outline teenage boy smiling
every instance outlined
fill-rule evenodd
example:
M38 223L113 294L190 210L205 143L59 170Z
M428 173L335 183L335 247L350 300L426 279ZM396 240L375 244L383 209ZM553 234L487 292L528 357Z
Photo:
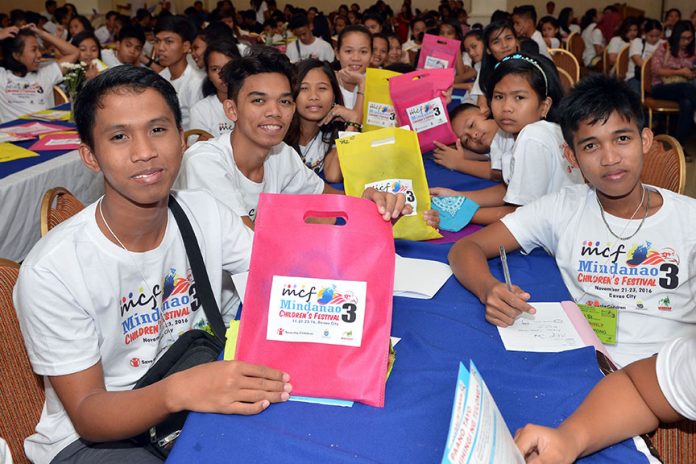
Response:
M669 191L642 184L640 177L644 157L653 142L652 132L643 126L643 115L639 100L623 82L601 75L583 79L564 101L560 113L568 160L581 170L588 183L567 187L521 208L497 222L455 244L449 254L451 266L461 283L479 297L485 307L487 321L500 326L509 326L520 313L535 311L527 302L532 296L515 285L511 292L490 273L485 259L497 256L499 246L503 244L508 251L522 248L526 253L540 246L554 255L565 283L577 303L617 309L617 343L607 347L614 360L621 365L652 355L673 338L696 335L696 306L693 295L696 242L691 236L696 217L696 200Z
M170 190L180 166L184 145L180 111L173 86L148 69L125 65L107 70L86 84L75 104L76 121L81 140L79 152L86 167L104 174L104 197L51 231L34 247L22 266L13 298L33 369L46 380L46 402L35 434L25 440L25 449L30 460L37 463L114 462L161 462L155 457L127 440L162 421L168 414L182 410L243 414L259 413L272 403L287 400L291 387L288 374L267 367L240 362L219 361L182 371L144 388L132 390L135 383L184 331L210 325L196 300L195 284L179 227L167 207ZM175 198L187 215L199 243L214 296L220 304L222 270L229 274L248 270L252 236L237 215L204 192L174 192ZM223 319L228 322L234 313L222 310ZM176 310L169 307L174 300L181 302ZM167 280L176 284L168 290Z
M222 74L228 86L228 99L223 103L227 117L235 123L235 130L218 138L195 144L187 151L177 183L179 187L186 189L202 189L210 191L213 195L240 215L247 224L252 228L260 193L294 193L299 194L342 193L322 181L313 171L306 167L297 153L283 141L292 120L295 106L292 95L294 72L287 57L270 48L262 47L253 49L251 53L223 69ZM403 195L390 195L368 187L362 196L377 203L379 212L385 220L397 219L404 209L408 212Z
M189 116L190 110L194 104L203 99L202 86L205 75L188 64L187 56L190 51L192 42L195 37L195 28L187 18L176 16L168 16L158 20L155 30L155 51L159 66L165 67L160 74L173 85L177 93L182 114L182 126L185 130L189 129Z

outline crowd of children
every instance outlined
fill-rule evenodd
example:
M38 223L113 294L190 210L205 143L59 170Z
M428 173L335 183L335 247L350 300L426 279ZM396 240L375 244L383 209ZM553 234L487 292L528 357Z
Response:
M617 8L589 9L578 23L571 7L554 16L552 1L540 20L534 5L517 5L511 12L495 11L488 25L470 24L461 0L443 1L437 11L414 11L407 0L397 15L381 0L363 12L356 3L329 13L287 5L281 11L273 0L252 0L250 10L239 11L227 0L208 13L200 1L176 16L169 1L123 14L113 11L87 19L71 5L48 0L42 14L17 10L0 16L2 47L0 74L0 122L54 106L52 88L62 82L62 63L83 63L86 78L74 106L83 164L104 175L104 196L41 240L22 264L14 299L33 369L46 379L46 405L35 434L26 440L27 456L35 462L157 462L155 457L127 440L178 410L254 414L290 396L290 373L240 362L219 362L195 367L135 391L133 385L176 340L172 329L206 326L205 314L147 318L155 337L123 338L132 311L155 311L171 296L161 286L162 279L192 279L186 250L168 207L171 195L182 205L194 226L214 293L226 322L234 317L240 302L229 275L248 270L254 224L260 193L342 194L330 184L343 180L335 142L339 131L361 132L369 67L408 73L416 68L426 33L460 42L454 61L454 91L467 93L449 115L457 140L452 146L435 141L434 162L452 170L494 181L493 187L463 193L431 184L431 196L466 196L480 205L472 221L487 227L454 243L448 257L456 278L483 302L487 321L499 326L511 325L520 314L535 311L526 290L501 283L490 273L487 262L504 246L507 251L542 248L552 255L575 302L618 311L617 345L607 347L616 364L627 368L601 382L580 409L556 431L529 425L518 434L517 443L530 461L567 462L632 434L654 429L659 421L696 418L696 370L688 358L696 352L695 243L688 227L696 222L696 200L640 182L643 157L652 145L652 131L645 127L639 94L641 65L652 56L653 96L680 104L675 137L685 144L696 119L694 24L670 9L661 21L619 16ZM565 94L549 50L563 46L572 34L581 34L585 44L582 63L591 69L604 54L611 65L627 46L629 61L624 83L600 73L586 77ZM363 195L388 222L412 211L404 197L367 188ZM630 428L612 422L594 430L602 405L621 396L624 415L638 417ZM190 146L183 132L194 128L204 136ZM425 210L425 221L437 228L438 215ZM654 401L645 400L644 389L661 392ZM650 275L652 279L625 279L625 275ZM198 390L194 398L176 392Z

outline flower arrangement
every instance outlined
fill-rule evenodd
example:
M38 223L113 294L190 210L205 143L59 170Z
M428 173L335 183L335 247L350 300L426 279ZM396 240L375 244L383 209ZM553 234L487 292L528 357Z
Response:
M64 81L67 90L72 100L80 88L85 78L85 72L87 67L86 63L61 63L61 65L66 71L64 74Z

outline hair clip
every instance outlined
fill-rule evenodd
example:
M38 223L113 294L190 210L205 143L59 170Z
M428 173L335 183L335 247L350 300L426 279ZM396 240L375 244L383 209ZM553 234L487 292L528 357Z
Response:
M537 61L530 57L523 55L519 53L514 53L516 54L509 55L501 59L494 67L494 69L497 69L501 63L512 60L522 60L527 62L534 66L541 74L544 79L545 85L545 97L548 96L548 82L547 77L543 69Z

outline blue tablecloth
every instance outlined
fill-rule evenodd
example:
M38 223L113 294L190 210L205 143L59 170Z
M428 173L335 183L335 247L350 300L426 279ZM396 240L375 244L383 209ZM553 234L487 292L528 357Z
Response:
M528 422L556 426L574 410L602 375L597 366L595 352L592 347L555 354L505 351L495 327L485 321L481 303L452 277L432 300L421 300L397 297L394 301L392 335L403 338L396 348L396 362L387 384L385 408L375 408L356 403L351 409L291 402L273 405L257 416L244 416L191 413L168 461L172 463L261 462L353 463L358 462L384 462L431 463L440 461L446 441L459 362L473 359L492 393L512 433ZM553 259L541 251L526 257L514 252L508 256L512 280L531 292L533 301L558 301L570 298ZM646 458L637 452L632 441L628 440L582 460L589 463L632 463L647 462ZM445 261L451 245L397 241L397 252L403 256ZM500 261L492 260L492 272L502 279Z
M41 151L38 157L23 158L11 161L0 163L0 179L49 160L63 155L74 150L56 150L52 151ZM38 122L35 120L13 120L0 125L0 127L6 127L33 122ZM51 122L39 121L47 124L63 126L68 130L75 129L75 124L67 122ZM28 141L18 142L13 142L17 145L27 149L36 143L37 139L33 139ZM57 107L56 109L63 110L68 110L71 104L65 104Z

